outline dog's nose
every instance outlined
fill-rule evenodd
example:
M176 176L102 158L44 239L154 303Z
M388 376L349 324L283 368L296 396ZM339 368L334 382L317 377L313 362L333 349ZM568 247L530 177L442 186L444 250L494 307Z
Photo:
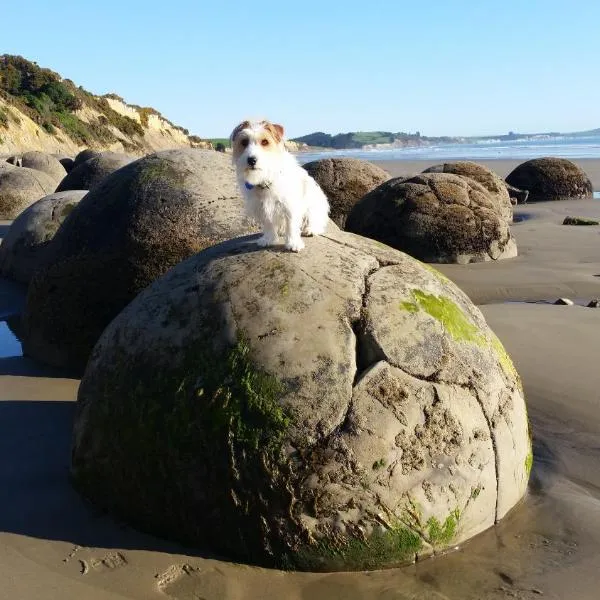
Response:
M247 158L247 162L250 167L254 167L255 166L257 162L257 158L254 156L250 156Z

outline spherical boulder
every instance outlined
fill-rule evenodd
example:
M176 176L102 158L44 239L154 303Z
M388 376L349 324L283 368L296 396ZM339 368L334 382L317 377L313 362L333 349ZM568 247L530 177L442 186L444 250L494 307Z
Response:
M515 168L506 178L507 183L518 188L529 191L528 202L543 201L552 201L573 199L592 198L593 194L593 188L590 180L586 173L575 163L566 159L553 157L545 157L524 162Z
M7 163L0 163L0 219L11 220L17 217L27 207L44 196L53 192L56 185L56 180L43 172L27 168L13 166Z
M74 166L77 166L90 159L100 156L101 152L90 149L84 149L78 153L75 157L74 162Z
M106 329L92 354L79 389L72 449L72 475L77 488L96 504L144 530L195 545L207 545L237 560L308 570L373 569L400 564L449 548L488 528L505 515L525 494L532 458L525 403L519 378L505 349L465 294L437 271L381 244L332 229L326 235L308 239L305 251L295 254L257 248L255 236L232 240L206 250L177 266L137 297Z
M425 173L413 177L392 179L384 183L361 199L350 212L346 224L346 229L387 244L426 262L449 263L467 263L494 260L516 256L517 250L506 219L501 216L498 204L485 188L473 179L445 173Z
M340 228L344 228L347 215L359 199L382 183L390 179L390 175L386 171L375 165L366 161L352 158L328 158L306 163L303 167L318 183L328 198L330 205L330 217Z
M56 189L57 192L71 190L91 190L110 174L135 160L134 158L123 154L109 152L105 152L98 156L91 158L84 162L74 165L73 169L65 176Z
M63 165L53 156L43 152L34 151L24 153L22 157L22 166L28 168L43 172L50 176L58 183L66 176L67 172Z
M424 170L423 173L448 173L471 178L483 186L494 200L502 217L509 223L513 221L513 210L510 196L505 183L500 176L490 169L477 163L469 161L457 161L433 166Z
M60 162L60 163L64 168L67 173L71 171L73 167L74 163L74 159L71 157L62 153L56 153L52 155Z
M64 220L88 191L67 191L49 195L36 202L23 211L12 223L2 241L0 248L0 272L3 276L28 285L34 272L45 263L47 247Z
M208 151L182 149L159 152L132 163L113 173L86 195L63 224L47 250L52 263L37 272L30 283L24 315L23 352L41 361L57 366L83 369L93 346L108 323L144 288L178 262L215 243L256 230L253 224L244 216L242 200L238 193L231 161L224 154Z

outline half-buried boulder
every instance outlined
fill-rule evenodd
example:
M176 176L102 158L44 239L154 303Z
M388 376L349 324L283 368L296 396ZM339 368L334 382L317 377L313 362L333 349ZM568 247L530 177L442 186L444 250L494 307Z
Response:
M494 525L525 495L532 459L525 404L519 377L502 345L465 294L435 270L381 244L332 229L328 234L307 240L305 251L295 254L257 248L255 236L225 242L184 261L139 295L108 327L94 349L78 392L71 469L77 487L88 498L139 528L195 545L206 545L242 561L309 570L373 569L401 564L453 546Z
M22 166L46 173L55 180L57 184L66 176L67 172L61 163L53 156L43 152L33 151L24 153L22 157Z
M82 163L75 165L72 169L60 183L56 190L57 192L71 190L91 190L110 174L135 160L134 158L123 154L109 152L105 152Z
M83 163L92 158L100 156L101 152L90 149L84 149L78 153L75 157L74 162L74 166L78 166Z
M330 217L340 228L344 228L345 222L348 214L354 205L366 194L384 182L390 179L390 175L379 167L366 161L352 158L327 158L308 163L302 166L317 182L328 198L330 205Z
M471 178L445 173L426 173L412 177L391 179L362 198L351 211L346 222L346 229L387 244L426 262L445 263L467 263L494 260L517 256L517 248L506 219L502 216L498 201L484 187Z
M592 198L593 194L593 188L590 180L586 173L574 162L561 158L547 157L527 161L516 167L506 178L507 183L518 188L528 190L529 194L528 202Z
M26 208L36 201L53 192L56 185L56 180L45 173L32 169L13 166L7 163L0 163L0 220L11 220L15 218Z
M513 218L513 209L508 190L504 182L499 175L490 169L477 163L469 161L457 161L433 166L428 168L423 171L425 173L449 173L473 179L484 187L488 192L498 207L501 215L508 223L512 222Z
M178 262L215 243L256 230L243 214L243 203L238 193L230 158L220 153L188 149L159 152L132 163L109 176L83 199L63 224L48 248L52 264L38 271L30 283L24 316L24 334L23 345L25 353L49 364L81 369L85 366L90 352L105 327L140 291Z
M28 284L34 272L45 262L47 247L62 223L81 199L88 191L68 191L49 195L31 205L16 218L9 228L0 245L0 274L5 277Z

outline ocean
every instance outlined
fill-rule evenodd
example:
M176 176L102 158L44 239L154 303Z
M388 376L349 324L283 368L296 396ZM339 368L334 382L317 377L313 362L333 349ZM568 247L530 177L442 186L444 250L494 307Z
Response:
M569 159L592 158L600 158L600 136L574 137L565 138L534 138L511 141L489 140L475 143L453 144L442 144L418 147L375 149L369 150L355 149L297 153L297 158L301 164L327 157L351 157L370 160L470 160L513 159L524 160L547 156L563 157Z

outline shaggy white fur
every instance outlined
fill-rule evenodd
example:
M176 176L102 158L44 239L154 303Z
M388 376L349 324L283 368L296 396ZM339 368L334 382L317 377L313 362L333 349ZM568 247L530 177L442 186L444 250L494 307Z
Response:
M257 243L262 247L275 245L282 235L286 249L297 253L305 247L301 235L310 236L324 234L328 222L329 206L327 198L315 180L299 165L294 156L286 150L283 139L283 127L266 121L244 121L234 129L231 135L234 163L236 167L238 182L246 201L246 209L249 215L257 220L262 226L263 234Z

